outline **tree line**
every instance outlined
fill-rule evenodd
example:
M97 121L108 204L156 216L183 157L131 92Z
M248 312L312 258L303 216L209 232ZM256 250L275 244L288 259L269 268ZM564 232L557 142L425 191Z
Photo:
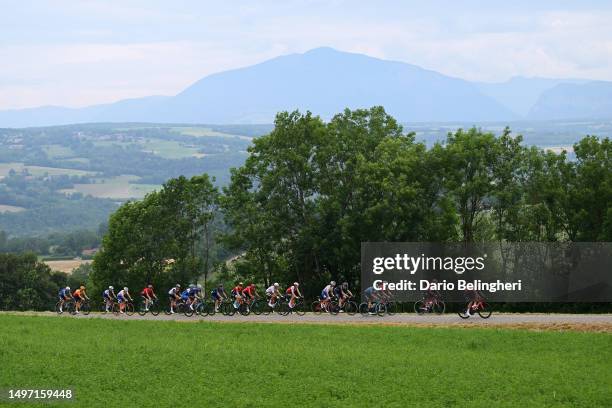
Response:
M431 242L612 241L612 171L610 139L586 136L574 145L575 160L569 160L566 152L556 152L522 145L522 138L506 128L498 135L475 128L450 132L445 140L428 148L380 107L368 109L346 110L326 122L310 113L290 112L278 113L271 133L254 139L243 166L231 170L230 184L219 190L208 175L170 179L161 189L146 196L144 200L124 203L110 218L101 251L95 256L92 272L87 279L95 292L110 284L138 289L148 282L163 290L176 283L232 284L241 279L259 284L301 282L307 295L315 295L328 280L347 281L354 287L359 286L361 241L427 241Z

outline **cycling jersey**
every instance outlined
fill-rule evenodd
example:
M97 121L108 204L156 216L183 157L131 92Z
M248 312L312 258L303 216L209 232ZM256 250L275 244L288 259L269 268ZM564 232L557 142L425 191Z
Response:
M276 293L277 291L276 287L273 285L269 287L268 287L265 292L268 295L272 295Z
M330 297L330 291L334 290L333 289L333 285L329 284L322 290L321 295L321 299L326 299Z
M295 285L292 285L285 291L286 295L291 295L296 296L296 289Z
M58 294L61 300L62 299L63 299L70 296L70 292L65 289L66 288L61 288L63 289L60 289Z
M191 297L198 296L201 291L201 289L199 288L193 288L192 290L191 288L190 295Z
M219 288L216 288L211 291L211 297L216 300L220 299L221 296L225 296L225 293L223 289Z
M190 289L185 289L181 294L181 298L185 300L190 296Z
M168 293L171 297L174 297L177 293L179 290L178 288L174 287L170 289Z
M78 289L73 293L73 297L76 299L80 299L83 296L85 296L85 291L80 289Z
M364 296L368 299L372 297L375 294L376 290L372 287L368 287L364 292Z
M341 287L340 286L336 286L335 288L334 286L334 294L338 297L343 297L343 291Z
M108 289L106 289L103 293L103 297L104 299L108 299L115 295L114 294L114 293Z
M154 293L152 289L147 287L142 290L141 295L151 297L151 298L154 297Z
M241 286L236 286L236 287L232 289L232 295L237 296L238 294L238 296L242 294L243 287Z
M117 299L119 303L122 303L128 296L129 298L129 292L122 289L117 295Z
M242 294L247 295L250 297L253 297L254 295L254 288L250 286L248 286L242 290Z

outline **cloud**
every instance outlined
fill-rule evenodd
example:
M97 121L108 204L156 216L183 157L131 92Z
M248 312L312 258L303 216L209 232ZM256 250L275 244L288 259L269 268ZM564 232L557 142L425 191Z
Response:
M175 94L207 74L257 63L277 55L303 51L324 45L383 58L403 61L454 76L473 80L502 81L514 76L577 77L612 80L612 11L609 6L545 2L529 3L521 1L483 6L478 2L435 3L392 1L381 3L336 0L332 1L242 2L236 3L172 1L76 2L60 0L52 4L15 2L1 8L11 11L0 17L0 61L10 61L0 65L0 108L34 106L46 104L80 106L154 94Z

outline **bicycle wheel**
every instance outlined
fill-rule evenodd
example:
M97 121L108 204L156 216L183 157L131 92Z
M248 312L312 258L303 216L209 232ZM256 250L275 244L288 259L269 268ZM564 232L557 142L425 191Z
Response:
M386 313L390 315L393 315L397 313L398 309L397 303L392 301L393 302L390 302L385 304L386 309Z
M154 316L158 316L160 312L160 307L156 300L149 307L149 312Z
M133 303L129 302L127 303L126 304L124 310L126 314L126 315L131 316L135 313L135 309Z
M375 308L375 312L378 316L382 317L387 313L387 309L386 304L382 303L376 303Z
M297 302L293 309L294 312L299 316L304 316L306 312L304 302L301 300Z
M146 315L147 311L146 310L145 301L143 300L139 305L138 309L138 313L141 317L142 316Z
M206 306L207 314L211 316L215 315L217 313L215 301L206 301Z
M328 304L328 312L332 315L336 315L339 313L340 309L340 308L337 301L330 301Z
M458 315L463 319L467 319L470 317L470 313L467 310L467 306L466 304L458 313Z
M88 301L83 303L80 310L83 315L89 315L91 311L91 306L89 302Z
M288 303L286 302L282 302L284 303L279 304L276 309L277 309L277 313L282 316L287 316L291 311L291 310Z
M322 310L320 301L314 301L311 305L311 309L313 313L317 314L317 315L322 313Z
M255 301L251 306L251 308L252 312L256 315L260 315L262 314L264 310L264 306L263 302Z
M202 301L195 307L195 311L198 316L203 317L207 316L208 315L208 311L207 304L203 301Z
M435 302L433 306L433 312L439 315L443 314L445 311L445 304L443 301L439 300L440 301Z
M481 307L478 311L479 316L484 319L488 319L491 316L492 312L490 305L485 302L483 302Z
M243 302L239 307L238 312L243 316L247 316L251 313L251 309L250 305L245 302Z
M225 315L229 316L233 316L237 311L237 309L234 305L233 302L229 302L225 304L224 303L224 308L223 310Z
M421 300L414 303L414 310L418 315L422 315L425 314L426 310L425 303L423 300Z
M63 312L63 306L62 304L62 309L60 309L60 307L61 301L58 301L55 305L55 312L58 314L62 314Z
M352 316L356 314L358 309L356 302L352 301L347 301L343 306L344 309L347 314Z
M359 306L359 313L363 316L367 316L369 313L369 308L367 303L361 303Z
M184 305L183 310L183 314L187 317L192 317L195 311L192 307L192 305Z

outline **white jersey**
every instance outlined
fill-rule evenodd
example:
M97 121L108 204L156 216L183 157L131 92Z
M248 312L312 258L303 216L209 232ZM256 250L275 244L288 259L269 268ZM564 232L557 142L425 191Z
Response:
M179 289L178 289L175 287L174 287L169 290L168 294L172 296L176 295Z
M266 289L265 293L271 295L275 294L277 291L276 287L273 285Z
M129 297L129 292L125 290L122 289L118 294L118 297L122 297L125 298Z

